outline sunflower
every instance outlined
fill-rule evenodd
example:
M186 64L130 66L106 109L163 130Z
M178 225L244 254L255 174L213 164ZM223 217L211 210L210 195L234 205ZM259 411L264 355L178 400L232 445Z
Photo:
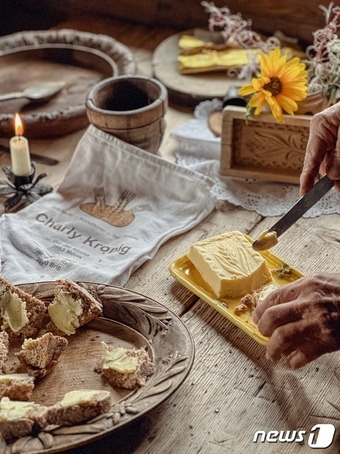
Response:
M260 62L260 73L257 77L252 79L251 84L242 87L239 91L240 96L247 96L255 93L248 103L248 107L255 109L255 115L259 115L264 105L268 105L274 117L279 123L283 123L283 116L282 109L290 115L294 115L294 111L298 109L297 101L301 101L307 97L307 72L304 65L298 57L293 58L287 62L287 55L281 56L279 48L276 48L268 54L262 54Z

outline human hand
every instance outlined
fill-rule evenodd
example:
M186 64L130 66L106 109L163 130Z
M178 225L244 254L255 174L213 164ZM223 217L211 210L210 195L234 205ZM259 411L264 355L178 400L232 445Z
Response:
M340 274L322 274L307 276L277 289L271 293L258 305L253 314L253 321L258 324L258 328L263 335L270 337L267 347L267 358L275 361L280 359L281 355L286 356L288 366L295 369L301 367L322 355L340 349Z
M300 192L303 196L314 184L315 179L319 173L328 175L331 179L335 181L335 187L340 191L340 101L338 103L313 116L310 125L310 130L302 172L300 178Z

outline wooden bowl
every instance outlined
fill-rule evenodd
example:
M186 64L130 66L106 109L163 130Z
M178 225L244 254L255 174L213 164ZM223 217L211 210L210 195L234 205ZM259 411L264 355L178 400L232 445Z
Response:
M47 138L64 134L86 127L88 123L85 106L86 95L94 85L105 78L125 74L133 74L135 70L135 64L132 54L128 48L111 37L73 30L64 29L57 30L14 33L0 38L0 93L6 93L14 91L20 91L33 84L48 81L65 81L65 87L54 97L47 102L40 105L31 104L25 99L12 100L5 103L0 103L0 133L7 137L14 135L14 113L19 111L24 125L24 132L27 138Z
M86 100L86 110L89 120L94 126L138 147L156 154L164 134L165 124L164 116L168 105L167 91L162 83L155 79L140 75L124 75L108 78L95 85L90 91Z

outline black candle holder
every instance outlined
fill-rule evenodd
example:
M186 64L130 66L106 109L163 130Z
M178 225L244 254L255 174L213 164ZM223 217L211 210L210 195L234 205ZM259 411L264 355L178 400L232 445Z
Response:
M31 164L31 173L26 176L19 176L14 174L11 168L7 166L2 168L3 171L7 177L7 181L0 181L0 196L8 197L4 204L5 210L7 212L17 206L24 198L27 203L32 203L53 190L53 187L49 184L41 183L40 180L46 177L47 173L43 173L37 176L34 181L35 171L36 171L34 161Z

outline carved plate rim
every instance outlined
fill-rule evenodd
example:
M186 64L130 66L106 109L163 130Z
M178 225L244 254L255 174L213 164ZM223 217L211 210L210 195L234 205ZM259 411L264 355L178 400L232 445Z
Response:
M194 340L189 330L180 318L165 306L154 299L129 289L109 284L75 281L80 285L87 289L91 294L103 302L103 318L124 324L146 337L152 346L156 368L155 374L147 380L146 385L132 392L113 404L108 412L94 419L83 424L66 427L51 427L41 432L36 436L29 436L20 438L7 446L8 454L26 453L33 454L49 454L56 453L82 445L87 444L111 434L144 415L170 397L181 385L189 374L193 364L195 352ZM36 297L46 301L52 298L55 281L45 281L17 285ZM77 441L72 441L72 436L77 436Z
M112 68L112 76L136 73L136 63L132 51L126 46L114 38L106 35L69 29L56 30L38 30L17 32L0 37L0 58L13 55L17 52L31 52L38 49L61 47L77 49L84 52L95 53L109 64ZM31 113L20 113L27 127L27 138L44 138L59 135L83 128L88 124L84 99L83 103L66 106L61 110L44 111L44 105ZM2 132L9 136L13 134L13 124L14 112L0 114L0 128ZM58 128L52 127L58 123ZM48 132L44 133L45 128Z

